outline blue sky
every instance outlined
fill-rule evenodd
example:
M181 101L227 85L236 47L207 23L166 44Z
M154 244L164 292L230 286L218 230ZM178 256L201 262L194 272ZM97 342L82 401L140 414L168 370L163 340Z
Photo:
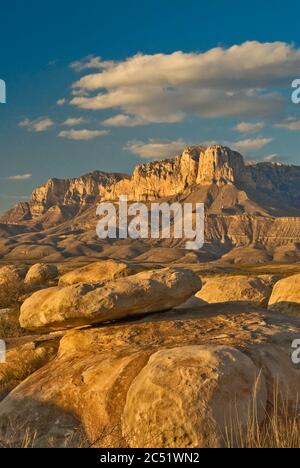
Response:
M300 77L300 61L299 2L294 0L287 4L281 1L264 2L216 1L209 2L168 0L122 1L112 0L108 2L90 0L84 3L64 0L47 2L13 0L1 6L1 30L0 78L7 83L7 105L0 105L0 212L30 195L31 190L51 177L74 177L95 169L129 173L138 162L178 153L183 145L217 141L234 147L251 159L283 160L292 163L299 163L300 106L291 105L291 80Z

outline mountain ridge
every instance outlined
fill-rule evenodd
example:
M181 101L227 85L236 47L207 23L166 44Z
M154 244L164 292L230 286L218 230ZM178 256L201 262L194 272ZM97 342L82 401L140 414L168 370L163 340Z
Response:
M219 145L208 146L191 146L185 149L182 154L171 159L155 161L138 165L132 175L95 171L78 178L68 179L51 179L44 185L34 190L29 201L20 203L0 217L0 227L4 235L0 243L0 254L4 259L41 258L54 261L76 257L80 259L106 257L138 258L150 249L172 249L178 253L186 241L173 239L156 241L147 240L101 241L97 238L95 230L97 222L96 207L100 201L117 202L121 195L127 195L129 202L173 201L194 203L201 202L205 203L205 248L196 257L215 259L225 256L226 261L235 263L236 257L244 260L240 249L245 249L244 261L264 262L274 259L300 260L300 167L268 163L246 164L241 154Z
M222 187L235 186L237 190L241 192L240 197L251 199L257 204L257 197L253 192L260 192L260 198L265 197L267 200L260 209L260 214L269 214L273 216L288 214L300 216L300 192L298 188L300 183L300 166L292 166L275 163L268 163L246 164L242 156L229 148L218 145L214 145L210 147L194 146L186 148L181 155L173 158L141 164L136 167L131 176L119 173L106 173L102 171L94 171L77 178L69 179L50 179L43 185L34 190L28 202L21 202L0 217L0 223L16 224L36 219L43 215L50 209L56 208L62 212L64 207L69 209L69 216L74 216L86 208L100 201L115 201L122 195L126 195L130 201L152 201L162 198L175 197L189 191L193 192L201 187L211 187L210 196L215 201L216 192L222 192ZM273 199L270 205L275 202L275 210L269 212L264 205L268 202L268 197ZM239 205L239 196L236 192L236 205ZM229 198L234 196L232 190ZM228 209L232 208L229 201ZM278 198L283 197L282 203Z

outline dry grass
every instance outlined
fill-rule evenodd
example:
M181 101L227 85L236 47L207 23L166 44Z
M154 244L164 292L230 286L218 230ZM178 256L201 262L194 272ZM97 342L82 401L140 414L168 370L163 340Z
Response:
M300 448L300 407L298 407L294 414L291 414L286 396L283 400L277 386L274 393L274 400L270 406L267 413L263 424L259 424L256 404L254 401L249 413L246 428L242 426L240 419L236 415L227 425L224 437L223 446L226 448ZM38 435L36 431L23 428L18 428L14 425L11 425L4 438L6 444L0 443L0 448L20 448L35 448L40 446ZM79 431L70 437L66 436L63 444L63 448L87 448L104 447L109 448L107 444L107 439L108 433L104 432L93 442L88 442L85 435ZM56 443L50 438L43 437L43 447L54 448ZM115 440L114 446L125 447L123 438L119 435L120 438L119 443ZM24 433L21 443L15 444L14 440L20 440L20 433Z
M15 307L6 311L8 312L0 312L0 339L15 338L19 337L24 336L28 333L20 327L19 320L19 307Z
M254 400L248 416L246 429L242 427L238 417L233 417L226 429L225 440L224 444L226 448L300 448L300 404L291 413L290 405L287 395L283 396L277 384L274 384L273 399L265 415L265 420L261 425L259 422L257 405Z

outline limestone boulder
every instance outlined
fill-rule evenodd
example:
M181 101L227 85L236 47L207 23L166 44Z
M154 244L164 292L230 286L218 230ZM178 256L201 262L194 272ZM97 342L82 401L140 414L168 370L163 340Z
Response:
M189 346L159 351L151 356L150 360L133 382L128 393L123 416L123 432L132 447L188 448L221 447L226 445L226 438L231 430L234 421L239 421L241 434L246 434L250 411L253 404L253 392L255 387L258 407L257 416L259 425L264 419L267 396L266 382L262 376L258 377L258 370L251 360L239 351L230 347L200 346Z
M138 273L140 270L138 266L131 266L123 262L119 262L114 260L105 260L93 263L66 273L60 278L59 283L60 286L67 286L80 283L101 284Z
M293 316L300 316L300 273L292 276L285 278L277 282L274 287L269 302L268 306L269 310L270 310Z
M31 287L37 287L46 285L57 278L58 274L58 270L55 264L51 264L39 263L34 265L29 269L25 278L25 284Z
M248 302L260 306L267 307L272 291L271 283L267 279L258 277L249 277L239 275L241 276L227 276L215 277L207 279L201 290L196 295L197 298L207 303L245 302Z
M51 288L37 292L25 301L21 307L20 320L21 327L27 329L35 329L44 328L57 329L104 322L140 315L169 310L185 301L201 288L201 281L197 275L190 270L179 268L168 268L159 270L147 271L108 283L102 287L85 283L80 283L72 286Z

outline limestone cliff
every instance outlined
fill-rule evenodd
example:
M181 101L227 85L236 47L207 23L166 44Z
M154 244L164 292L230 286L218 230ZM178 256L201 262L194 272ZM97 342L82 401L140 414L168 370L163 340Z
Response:
M20 203L0 218L0 226L20 226L27 233L17 239L3 240L2 253L13 258L21 258L26 250L26 256L36 256L56 258L57 252L61 255L83 256L99 253L100 246L94 242L96 220L95 207L101 201L117 201L120 195L127 195L130 201L149 201L166 199L173 201L196 203L204 201L206 209L206 224L205 241L218 250L219 246L226 246L227 250L234 247L253 245L255 250L244 253L247 259L257 255L267 259L279 248L275 258L300 258L300 167L269 163L247 164L239 153L217 144L207 148L197 146L187 147L183 154L172 159L150 162L137 166L132 175L116 174L108 174L97 171L75 179L51 179L45 185L34 190L29 201ZM144 246L138 246L137 250L133 247L126 247L126 255L144 251ZM266 256L256 249L256 244L261 246L269 252ZM35 232L43 232L44 240L40 241ZM57 238L49 240L49 228L52 236L58 234ZM70 232L70 241L65 239L65 232ZM292 252L286 250L286 245L292 245ZM116 244L118 256L122 251ZM108 256L112 255L108 249Z
M127 176L123 174L110 174L98 171L95 171L78 178L68 179L51 179L44 185L34 190L29 201L20 203L1 217L1 223L15 223L27 221L33 219L38 219L49 211L58 212L68 217L78 214L81 210L94 204L101 199L107 187L112 186L122 179L126 180Z

